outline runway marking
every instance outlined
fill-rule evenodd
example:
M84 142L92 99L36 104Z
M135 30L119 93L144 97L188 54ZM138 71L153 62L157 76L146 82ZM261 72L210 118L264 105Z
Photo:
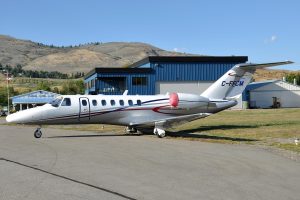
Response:
M39 168L28 165L15 161L4 158L0 158L0 160L8 162L25 167L38 171L49 174L50 175L60 178L77 183L83 185L97 189L114 195L121 197L125 199L133 200L137 200L137 199L125 195L108 189L94 185L80 181L67 177L66 177L62 175L56 174L52 172L47 171Z

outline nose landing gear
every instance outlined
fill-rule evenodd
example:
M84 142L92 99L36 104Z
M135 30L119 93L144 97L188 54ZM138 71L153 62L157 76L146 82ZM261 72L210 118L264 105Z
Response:
M40 138L42 135L41 127L40 127L36 129L34 133L34 137L36 138Z

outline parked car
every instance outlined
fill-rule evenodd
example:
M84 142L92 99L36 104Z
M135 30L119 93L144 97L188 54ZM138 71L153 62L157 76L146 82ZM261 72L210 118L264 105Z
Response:
M6 112L8 111L0 110L0 116L7 116L8 113Z
M0 111L0 116L7 116L8 115L8 111L7 107L2 107L2 109Z

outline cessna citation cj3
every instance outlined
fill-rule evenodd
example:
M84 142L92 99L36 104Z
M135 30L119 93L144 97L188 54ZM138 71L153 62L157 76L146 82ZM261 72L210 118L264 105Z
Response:
M159 137L165 137L165 130L173 126L209 116L213 114L237 105L237 100L241 95L246 86L250 83L252 76L256 69L293 63L289 61L282 62L259 64L253 64L249 63L236 65L225 74L200 95L180 93L174 93L162 95L128 95L126 90L123 95L67 95L59 96L51 102L45 105L17 112L6 117L6 121L10 123L27 124L34 124L39 126L34 133L35 138L40 138L42 134L41 129L41 125L76 124L109 124L126 126L126 133L147 132L150 130Z

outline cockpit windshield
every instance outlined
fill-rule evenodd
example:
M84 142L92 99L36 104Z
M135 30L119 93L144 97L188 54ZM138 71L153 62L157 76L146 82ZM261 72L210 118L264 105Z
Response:
M58 107L60 104L63 98L64 97L59 96L61 97L58 97L49 102L49 104L50 104L54 107Z

